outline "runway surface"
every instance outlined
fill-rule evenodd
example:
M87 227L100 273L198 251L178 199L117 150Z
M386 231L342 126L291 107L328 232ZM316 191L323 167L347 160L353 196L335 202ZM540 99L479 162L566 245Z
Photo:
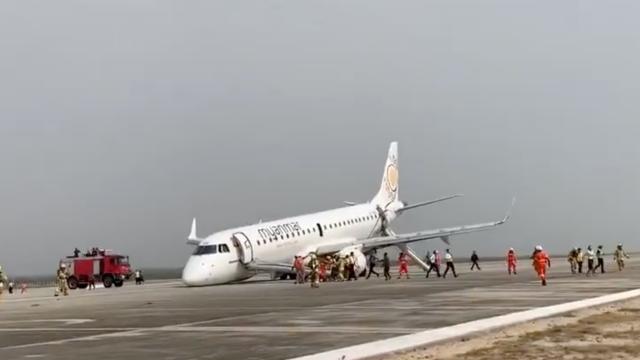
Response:
M565 259L554 259L548 287L541 287L536 280L528 261L521 261L519 275L509 277L502 262L484 263L482 272L470 272L466 264L458 264L460 277L443 279L433 278L426 279L421 271L413 268L411 280L361 279L355 282L323 284L320 289L312 289L307 285L294 285L289 281L255 281L231 285L197 288L184 288L178 281L153 283L138 287L128 281L123 288L72 291L69 297L53 298L53 289L34 289L25 296L4 294L0 300L0 359L84 359L95 357L102 359L283 359L459 323L541 306L566 302L640 287L640 262L631 260L623 273L615 272L611 263L607 274L590 277L570 274Z

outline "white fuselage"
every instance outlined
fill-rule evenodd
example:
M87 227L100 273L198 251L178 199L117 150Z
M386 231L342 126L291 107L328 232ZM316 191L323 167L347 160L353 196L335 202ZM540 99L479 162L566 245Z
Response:
M360 204L326 211L245 226L214 233L201 241L194 253L189 259L183 270L183 283L193 286L220 284L241 280L253 276L255 272L247 269L245 265L252 262L275 263L291 263L295 255L306 255L320 246L344 241L346 239L363 239L378 235L381 229L381 223L375 204Z

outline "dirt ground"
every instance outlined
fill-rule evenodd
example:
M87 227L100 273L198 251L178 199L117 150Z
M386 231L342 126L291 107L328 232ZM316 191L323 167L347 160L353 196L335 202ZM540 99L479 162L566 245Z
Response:
M489 334L484 334L434 346L388 357L395 360L442 359L465 359L481 360L504 359L538 359L536 358L569 360L576 359L640 359L640 298L592 309L582 310L559 317L535 321L508 328Z

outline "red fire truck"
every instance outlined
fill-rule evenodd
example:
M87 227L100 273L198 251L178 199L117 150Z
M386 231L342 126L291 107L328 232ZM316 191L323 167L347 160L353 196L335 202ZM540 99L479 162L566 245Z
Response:
M68 257L60 261L67 265L68 277L68 285L70 289L85 288L89 285L91 279L96 282L102 282L105 288L110 288L113 284L117 287L121 287L126 279L131 276L131 269L128 256L116 254L109 250L98 249L94 249L94 251L77 257Z

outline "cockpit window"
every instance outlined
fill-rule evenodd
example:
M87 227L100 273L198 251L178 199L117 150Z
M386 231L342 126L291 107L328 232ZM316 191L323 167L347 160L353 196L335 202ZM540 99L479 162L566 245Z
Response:
M230 252L229 248L227 244L220 244L218 250L219 253L226 253Z
M201 245L196 248L193 254L193 255L197 255L214 254L217 252L217 245Z

